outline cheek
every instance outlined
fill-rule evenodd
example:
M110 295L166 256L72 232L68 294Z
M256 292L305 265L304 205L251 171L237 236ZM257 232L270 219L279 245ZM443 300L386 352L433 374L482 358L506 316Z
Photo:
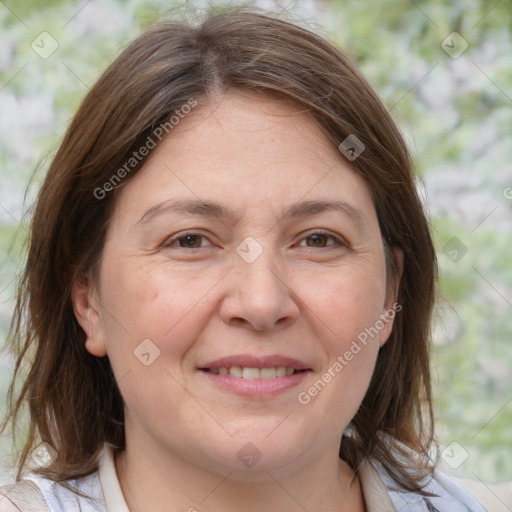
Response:
M317 277L315 287L303 287L304 301L309 307L317 329L316 335L321 340L326 355L322 369L313 385L306 389L301 389L298 398L299 403L306 404L322 416L327 411L338 410L339 414L331 416L330 425L334 430L344 427L356 413L365 394L372 376L379 348L382 307L385 299L385 278L378 265L354 266L347 266Z
M177 271L165 265L112 267L110 274L104 276L104 291L103 299L108 312L105 316L107 352L122 395L128 410L137 418L143 418L147 424L159 424L163 410L179 410L188 395L183 393L185 383L182 365L212 313L211 291L218 280L203 273Z
M156 355L159 351L175 357L182 356L191 346L211 314L211 304L209 294L218 280L203 273L178 271L164 264L148 266L112 265L109 273L104 275L104 291L102 295L107 348L113 366L124 372L134 368L139 369L140 363L136 358L138 347L145 340L150 340L155 347L146 342Z
M375 266L364 266L348 265L335 270L327 271L321 275L315 276L313 287L310 280L302 282L300 295L307 306L320 320L326 334L335 349L342 350L346 343L355 338L366 329L372 327L380 317L385 299L385 278L382 272L377 271Z

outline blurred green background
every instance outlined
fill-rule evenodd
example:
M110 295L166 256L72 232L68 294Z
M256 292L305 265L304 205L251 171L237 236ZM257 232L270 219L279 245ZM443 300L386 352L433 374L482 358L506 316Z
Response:
M400 125L416 159L419 185L431 220L440 266L440 296L436 311L432 359L438 438L443 448L443 468L459 476L494 482L512 478L512 30L512 3L508 0L423 1L395 0L372 2L342 0L273 2L269 0L243 4L287 12L342 47L355 59ZM151 23L167 18L170 12L194 15L227 6L230 2L195 2L181 3L152 0L46 0L43 7L37 0L0 1L0 335L4 341L14 303L15 278L24 257L19 248L27 232L22 216L29 209L48 162L82 97L100 74L126 44ZM0 407L5 411L5 392L13 363L4 350L0 358ZM1 438L2 457L0 481L9 479L8 453L11 439ZM24 203L24 192L37 165L39 169Z

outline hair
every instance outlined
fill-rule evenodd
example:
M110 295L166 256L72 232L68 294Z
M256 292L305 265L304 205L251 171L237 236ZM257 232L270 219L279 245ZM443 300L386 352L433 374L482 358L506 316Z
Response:
M125 445L123 400L107 357L94 357L85 348L85 334L76 320L71 299L72 284L94 273L100 258L117 191L105 185L120 169L172 114L193 99L201 103L233 89L292 102L315 118L321 130L336 146L353 134L366 146L363 152L348 164L363 177L372 193L385 250L388 280L399 279L395 248L403 251L403 271L396 300L403 308L396 316L390 337L380 350L369 388L350 426L352 433L340 442L340 456L356 469L365 458L372 457L382 464L400 487L422 493L422 480L434 471L434 464L428 457L434 441L429 356L431 316L435 298L436 258L425 213L415 187L412 157L391 115L358 69L345 53L315 32L274 15L244 8L232 8L209 16L196 25L179 20L156 24L133 41L105 71L81 103L46 174L33 211L27 261L19 283L17 300L8 341L17 358L9 394L9 409L2 428L19 423L23 411L28 413L28 431L19 455L18 479L38 442L48 442L59 455L51 466L34 471L60 483L87 475L97 469L99 452L105 442L121 450ZM138 173L144 165L147 155L134 165L121 185Z

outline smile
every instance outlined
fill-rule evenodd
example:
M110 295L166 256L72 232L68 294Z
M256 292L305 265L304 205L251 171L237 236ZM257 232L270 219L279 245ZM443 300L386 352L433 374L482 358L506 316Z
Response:
M217 369L205 369L203 370L216 375L228 375L232 377L240 378L250 380L255 380L259 379L266 380L289 376L301 371L306 371L304 370L298 370L294 368L281 366L277 367L271 367L261 368L249 367L234 366L230 367L221 367Z

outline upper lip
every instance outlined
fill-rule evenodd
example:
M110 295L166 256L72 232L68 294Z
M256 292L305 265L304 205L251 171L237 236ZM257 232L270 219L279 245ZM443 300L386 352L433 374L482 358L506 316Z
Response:
M209 369L228 368L236 366L250 368L260 368L258 369L274 367L290 367L297 370L310 369L310 366L303 362L294 358L280 355L259 356L244 354L242 355L236 355L220 358L202 365L198 366L198 369Z

